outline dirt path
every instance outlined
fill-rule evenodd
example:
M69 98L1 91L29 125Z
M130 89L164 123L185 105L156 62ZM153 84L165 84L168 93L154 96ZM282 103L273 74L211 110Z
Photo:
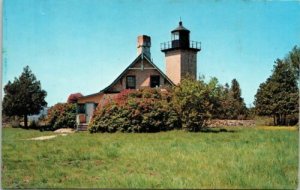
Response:
M46 140L51 139L57 137L57 135L51 135L49 136L43 136L34 138L26 139L29 140Z
M73 129L69 129L65 128L67 129L59 129L53 132L55 133L59 133L61 134L53 135L43 136L27 139L28 140L45 140L52 139L58 136L66 136L71 133L74 133L74 130Z
M58 136L67 136L67 134L61 134L59 135L54 135L44 136L38 137L27 139L28 140L45 140L52 139Z

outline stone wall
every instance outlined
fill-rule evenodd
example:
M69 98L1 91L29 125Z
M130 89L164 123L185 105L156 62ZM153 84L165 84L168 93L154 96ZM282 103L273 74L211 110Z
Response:
M207 122L209 128L210 127L218 127L235 126L240 126L251 127L255 126L255 121L253 120L223 120L213 119L215 120L211 120Z

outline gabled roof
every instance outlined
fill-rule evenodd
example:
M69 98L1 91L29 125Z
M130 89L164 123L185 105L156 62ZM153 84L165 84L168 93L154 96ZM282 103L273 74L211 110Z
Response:
M82 98L98 95L109 91L109 89L119 81L126 73L129 69L130 68L140 60L142 60L144 59L148 61L150 65L154 67L171 85L175 86L175 84L159 69L151 60L146 54L142 53L119 75L111 84L99 92L85 96L81 97Z
M170 84L174 86L175 84L160 70L151 60L146 54L142 53L125 69L108 87L107 87L100 91L99 93L104 92L106 92L114 85L125 75L129 68L130 68L140 60L144 60L143 59L147 60L150 64L151 65L167 80Z

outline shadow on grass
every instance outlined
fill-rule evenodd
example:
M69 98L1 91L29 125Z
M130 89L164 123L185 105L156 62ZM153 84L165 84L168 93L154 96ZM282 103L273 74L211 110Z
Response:
M42 132L45 131L53 131L55 130L51 127L46 125L41 126L37 125L32 126L32 125L27 126L27 127L20 125L19 126L11 127L14 128L20 128L26 130L38 130Z
M234 133L238 131L234 130L230 130L223 128L209 128L207 127L202 129L198 132L211 133Z

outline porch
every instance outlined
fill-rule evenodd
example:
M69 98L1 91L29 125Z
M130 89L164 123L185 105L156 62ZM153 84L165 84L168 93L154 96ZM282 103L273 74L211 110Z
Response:
M77 104L77 108L76 123L76 130L79 131L86 131L88 129L88 125L92 118L93 114L94 111L97 105L98 104L92 103L86 103L84 104Z

